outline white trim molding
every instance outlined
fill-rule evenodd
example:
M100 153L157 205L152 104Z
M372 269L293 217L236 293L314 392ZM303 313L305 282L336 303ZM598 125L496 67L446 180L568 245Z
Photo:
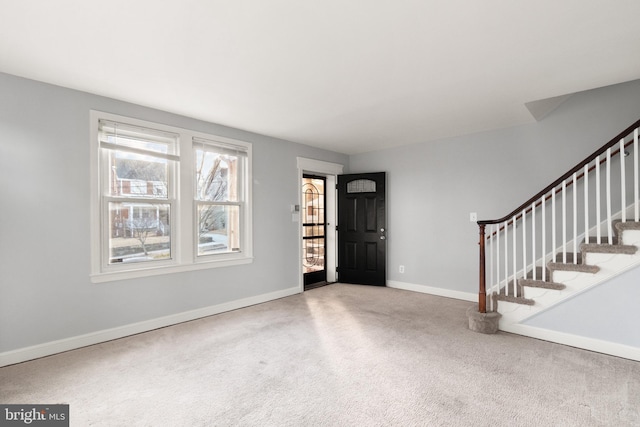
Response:
M0 367L19 363L64 352L129 336L210 316L294 295L299 293L299 286L290 288L207 307L148 320L118 327L32 346L6 352L0 353Z
M573 347L619 357L636 361L640 361L640 348L612 342L576 335L515 323L511 324L500 324L500 330L502 331ZM415 284L393 281L387 281L387 287L418 292L473 302L477 302L477 294Z
M504 326L500 325L500 330L542 340L556 343L587 350L614 356L636 361L640 361L640 348L612 342L561 332L536 327L522 324L509 324Z
M334 163L313 159L301 157L297 157L297 165L298 169L319 173L335 175L342 174L345 165Z
M478 294L453 290L416 284L394 281L387 281L387 287L423 293L439 296L456 299L473 302L477 302Z

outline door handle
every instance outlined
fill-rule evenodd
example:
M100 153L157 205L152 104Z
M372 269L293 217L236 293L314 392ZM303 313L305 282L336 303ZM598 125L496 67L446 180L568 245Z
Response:
M384 236L385 235L381 236L380 237L381 240L385 240L387 238Z

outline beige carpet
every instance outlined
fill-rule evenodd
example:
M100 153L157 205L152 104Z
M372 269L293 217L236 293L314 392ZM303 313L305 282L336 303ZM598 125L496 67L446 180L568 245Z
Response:
M388 288L335 284L287 298L103 344L0 369L0 403L69 403L72 426L559 426L640 426L640 363L504 333L488 336L467 330L465 312L471 303Z

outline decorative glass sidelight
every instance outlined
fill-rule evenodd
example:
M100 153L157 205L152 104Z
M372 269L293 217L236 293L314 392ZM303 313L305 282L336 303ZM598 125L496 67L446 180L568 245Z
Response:
M303 257L302 261L303 265L303 273L307 274L319 272L325 273L325 228L326 224L325 213L325 178L321 177L305 176L303 177L301 217L303 228ZM326 280L326 277L322 277L318 274L315 279L309 279L311 284L312 282Z

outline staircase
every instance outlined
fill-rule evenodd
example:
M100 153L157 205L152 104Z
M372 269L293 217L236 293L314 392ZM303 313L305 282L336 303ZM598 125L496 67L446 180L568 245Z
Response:
M640 186L639 141L640 119L576 166L513 211L499 219L478 221L480 236L479 304L475 319L493 319L501 330L529 335L522 322L582 292L630 269L640 266Z

